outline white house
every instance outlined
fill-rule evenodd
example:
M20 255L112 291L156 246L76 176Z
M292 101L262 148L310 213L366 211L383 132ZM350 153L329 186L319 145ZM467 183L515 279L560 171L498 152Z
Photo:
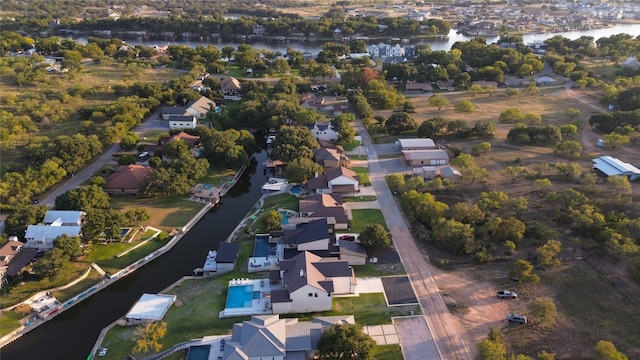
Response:
M196 116L190 115L185 116L173 116L169 117L169 129L195 129L197 126L197 121Z
M321 258L309 252L304 252L292 258L280 261L280 270L272 270L273 274L269 277L280 283L281 288L275 290L272 286L271 299L273 314L288 313L302 313L332 310L333 295L350 294L355 293L356 280L353 270L346 261L333 258Z
M592 159L594 169L596 169L608 176L627 176L631 180L637 180L640 176L640 169L629 163L622 162L621 160L608 156L603 156L598 158Z
M43 222L46 225L53 225L76 226L82 226L86 213L82 211L55 210L47 210L44 217Z
M316 140L323 141L337 141L339 134L339 128L336 123L330 122L326 122L320 123L321 122L316 122L312 124L308 124L306 125L312 133Z
M163 120L171 120L172 117L179 116L192 116L199 119L206 117L207 113L215 109L216 105L214 101L202 96L198 100L194 100L190 101L183 105L169 106L163 106L161 111Z
M380 49L377 45L373 44L372 44L367 47L367 51L373 59L374 58L380 58Z
M28 248L35 248L41 251L45 251L54 247L53 242L56 238L62 235L67 235L72 237L81 235L81 226L68 226L51 224L53 225L28 225L25 235L26 242L24 247Z
M359 178L354 171L341 166L321 175L317 176L311 179L307 182L307 188L310 193L341 194L356 194L359 190Z
M331 316L325 317L314 317L311 322L299 322L297 318L280 319L278 315L253 316L250 320L234 324L231 337L228 341L222 342L223 354L218 359L226 360L253 359L275 360L294 359L312 359L316 354L319 340L323 331L332 325L339 324L355 324L354 315Z
M404 57L405 55L405 51L404 47L400 46L400 44L396 44L396 45L390 48L390 51L389 56L392 57Z

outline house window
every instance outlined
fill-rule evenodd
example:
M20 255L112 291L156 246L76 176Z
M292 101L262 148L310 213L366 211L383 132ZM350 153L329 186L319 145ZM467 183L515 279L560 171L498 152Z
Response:
M318 297L318 293L315 293L315 297L317 298Z
M313 297L313 293L308 293L308 297Z

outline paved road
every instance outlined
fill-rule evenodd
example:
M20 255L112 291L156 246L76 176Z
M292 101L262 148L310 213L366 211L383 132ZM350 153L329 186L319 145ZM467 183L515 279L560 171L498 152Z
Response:
M405 360L431 359L450 360L467 360L471 359L464 343L455 329L459 328L457 323L450 314L434 280L430 271L431 266L427 260L427 256L418 247L397 204L386 183L384 177L388 170L383 167L384 162L379 160L369 134L360 122L356 122L357 132L362 136L365 149L369 159L369 175L383 214L393 239L394 245L401 258L417 297L424 316L410 321L396 321Z
M97 159L92 162L80 171L76 173L64 183L50 193L43 199L39 202L44 204L49 208L53 208L55 203L55 198L60 195L70 190L78 187L82 185L92 177L105 165L112 160L114 154L121 150L121 149L119 144L114 144L109 148ZM169 130L167 122L156 121L158 120L160 110L158 110L146 118L144 122L133 130L136 133L140 134L148 130L155 129L164 129Z

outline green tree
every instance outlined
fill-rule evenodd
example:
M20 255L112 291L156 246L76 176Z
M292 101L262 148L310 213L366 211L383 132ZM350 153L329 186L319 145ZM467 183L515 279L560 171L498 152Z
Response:
M373 251L386 248L391 246L392 242L390 234L386 231L382 225L378 224L373 224L367 226L360 234L358 239L368 250Z
M311 159L313 157L313 153L312 149L317 149L319 145L311 133L307 128L296 126L283 125L280 129L275 140L273 141L272 145L273 149L272 154L274 158L282 160L284 163L288 163L294 159L304 157Z
M624 146L630 143L630 138L628 135L624 135L617 133L615 133L611 132L613 133L606 134L602 136L603 141L609 146L610 146L614 149L618 146Z
M388 132L392 134L400 134L410 132L416 130L418 126L417 122L408 114L404 112L393 113L385 122L385 126Z
M567 179L575 180L579 179L583 172L582 166L577 163L569 163L559 162L555 164L555 168L558 173L562 175Z
M53 244L55 248L62 250L62 255L68 260L76 258L81 251L81 242L78 236L71 237L65 234L64 234L54 239Z
M564 114L568 117L571 122L573 122L575 118L581 114L581 112L579 109L575 108L569 108L565 110Z
M546 243L536 249L536 254L538 265L545 266L560 266L560 260L556 256L562 251L561 242L557 240L548 240Z
M492 147L490 143L488 142L482 142L478 144L477 144L472 147L471 152L474 156L478 156L478 157L482 156L488 152L491 151Z
M528 283L532 283L534 284L539 282L540 280L539 276L531 273L534 267L531 263L527 261L522 259L518 259L514 265L514 266L509 272L510 277L518 279L522 282Z
M418 128L416 133L418 137L429 138L434 138L444 132L447 126L448 121L441 117L436 117L425 120L427 121L422 122Z
M374 359L374 355L377 348L377 344L369 335L364 333L359 325L351 324L337 324L330 327L323 332L318 345L318 354L320 359L335 360L343 359L362 360L370 360Z
M45 253L43 257L38 260L33 266L33 270L36 275L40 278L47 278L52 281L59 277L69 262L65 256L63 250L58 248L53 248Z
M477 136L479 136L485 138L489 138L494 136L494 133L496 129L496 126L494 122L487 120L481 120L477 122L476 123L472 129L473 129L473 133Z
M520 122L524 118L524 114L522 112L519 108L510 108L506 109L500 113L499 118L500 122L505 123L513 123Z
M526 176L528 172L528 170L523 166L508 166L508 167L502 170L501 173L502 174L506 176L510 179L512 183L514 183L524 176Z
M135 133L131 132L127 132L120 140L120 145L123 149L128 150L134 149L140 140L139 136Z
M115 240L120 241L120 233L126 222L124 215L110 209L93 209L89 211L88 210L85 222L82 229L83 242L86 243L93 242L103 238L108 241L112 241Z
M166 322L157 322L147 321L136 328L133 338L136 344L133 349L133 352L138 353L144 353L150 351L159 352L163 347L160 341L163 339L167 332L167 326Z
M11 212L5 220L5 234L12 236L17 236L23 238L28 225L40 223L44 218L47 208L43 203L38 205L16 205L13 212Z
M107 209L111 206L108 194L100 187L96 185L84 185L73 189L72 189L56 197L55 202L55 208L58 210L71 210L84 211L86 212L91 209Z
M568 137L569 135L573 135L577 134L578 130L578 126L574 124L568 124L560 126L561 133L562 133L564 138Z
M405 177L401 174L391 174L386 176L386 180L389 187L392 191L398 191L405 187Z
M441 110L443 106L444 107L448 106L449 105L449 101L448 99L443 97L439 94L435 94L429 97L429 104L432 106L437 107L438 110Z
M547 350L543 350L537 354L538 360L555 360L555 353L551 352L552 353L545 351Z
M627 356L619 351L617 349L613 343L609 341L601 340L595 345L594 351L594 360L628 360Z
M479 250L480 245L476 242L473 228L468 224L464 224L452 219L438 218L432 221L432 232L431 236L436 245L440 248L453 254L472 254Z
M580 158L583 148L579 141L572 140L568 140L558 143L554 148L554 153L560 156L568 158Z
M471 101L467 100L463 100L454 105L456 106L455 107L456 111L461 112L467 113L471 113L475 112L476 109L474 105Z
M555 304L551 298L547 297L543 297L541 298L536 298L530 301L529 306L530 312L536 325L542 328L549 328L553 326L556 322L557 316L557 309Z
M553 187L552 183L549 179L545 178L543 179L536 179L534 182L534 186L538 191L542 192L546 192L552 189Z
M481 192L479 200L477 202L478 207L485 212L493 211L500 209L506 205L510 201L509 196L505 193L501 191L489 191L487 192Z
M147 208L142 207L140 208L130 209L125 212L124 217L127 223L132 226L142 226L143 223L151 218L151 217Z
M323 172L322 166L321 166L312 160L308 158L296 158L289 162L286 167L286 178L289 182L296 183L304 183L308 180L314 177L314 174Z
M267 230L271 230L279 228L281 224L283 217L281 213L277 211L272 209L264 213L260 218L260 222Z

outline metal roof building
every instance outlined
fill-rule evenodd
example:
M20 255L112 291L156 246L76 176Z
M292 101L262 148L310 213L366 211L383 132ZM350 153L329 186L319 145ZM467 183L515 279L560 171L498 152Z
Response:
M598 158L592 159L593 167L608 176L627 176L631 180L637 180L640 176L640 169L631 164L623 162L621 160L608 156L603 156Z

